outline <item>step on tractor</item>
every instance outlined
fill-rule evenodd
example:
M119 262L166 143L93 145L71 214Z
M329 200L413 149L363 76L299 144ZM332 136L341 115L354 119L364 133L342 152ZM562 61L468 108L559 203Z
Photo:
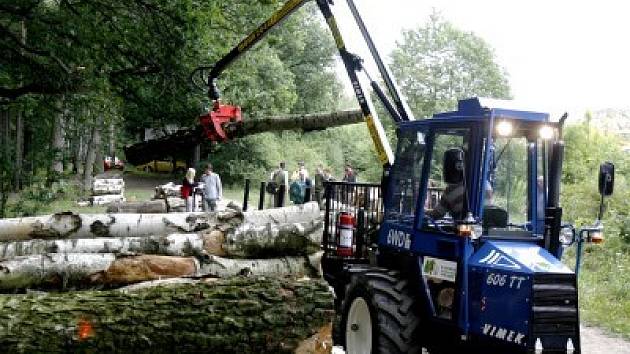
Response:
M605 196L613 192L614 165L605 162L600 166L599 189L601 196L600 212L594 225L578 230L562 221L562 209L559 204L564 146L562 131L566 115L555 122L545 113L510 108L503 102L473 98L460 100L456 110L420 120L415 119L379 54L353 0L346 1L380 74L385 90L368 74L361 58L347 49L333 14L331 0L313 0L321 12L335 41L383 168L383 177L379 184L331 182L325 184L325 199L322 267L325 279L335 291L334 342L350 353L448 353L581 353L576 273L561 262L563 251L574 243L601 242L603 230L601 220ZM230 139L230 131L242 121L240 108L221 103L216 80L226 67L263 38L267 32L310 0L290 0L214 65L199 67L192 75L193 83L206 87L213 103L210 112L200 117L205 136L213 142ZM363 84L367 79L373 93L396 124L397 146L394 154Z

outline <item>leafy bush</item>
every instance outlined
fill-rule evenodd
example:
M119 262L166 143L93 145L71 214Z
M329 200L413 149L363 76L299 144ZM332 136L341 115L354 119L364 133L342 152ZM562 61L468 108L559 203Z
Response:
M19 198L9 206L10 213L17 217L31 216L35 215L52 202L59 199L76 199L79 194L79 189L77 185L65 180L60 180L48 186L44 179L38 179L20 193Z

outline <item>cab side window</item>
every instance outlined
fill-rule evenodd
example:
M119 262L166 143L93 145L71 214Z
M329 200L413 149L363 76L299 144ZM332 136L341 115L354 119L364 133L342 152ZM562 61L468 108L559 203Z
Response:
M466 195L467 187L465 182L466 174L466 162L470 129L464 128L442 130L435 132L433 149L430 164L427 191L424 203L425 227L428 219L453 219L458 220L464 217L464 213L467 209L466 204L468 199Z
M391 198L385 207L387 219L395 222L413 224L415 215L417 201L421 191L420 186L421 182L422 168L425 152L424 136L422 132L416 131L404 131L399 133L398 140L398 145L396 159L390 177Z

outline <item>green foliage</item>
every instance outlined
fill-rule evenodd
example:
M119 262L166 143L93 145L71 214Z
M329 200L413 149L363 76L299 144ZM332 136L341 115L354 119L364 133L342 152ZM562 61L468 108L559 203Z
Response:
M426 24L413 30L403 31L403 37L392 54L392 71L408 99L408 103L418 118L427 117L435 113L454 109L457 99L475 96L501 98L508 98L510 94L505 72L495 61L493 50L484 40L472 33L461 31L445 20L438 13L433 13Z
M70 183L66 180L61 179L51 184L49 184L43 175L20 193L19 198L9 206L9 212L15 217L33 216L38 214L43 210L51 203L59 199L65 199L76 200L79 194L79 188L75 185ZM59 212L57 210L53 212Z
M630 266L630 189L628 184L630 167L628 155L621 150L622 142L619 137L611 134L606 135L591 127L589 115L583 124L569 126L565 128L566 151L563 172L563 182L561 200L565 220L577 226L591 225L597 216L600 199L598 192L598 165L604 161L611 161L616 165L615 188L613 196L606 199L606 210L602 221L605 228L605 242L600 245L586 245L582 259L583 263L579 274L581 317L586 321L609 329L630 338L630 327L627 320L630 316L630 279L628 270ZM572 267L575 263L575 249L571 248L565 261Z

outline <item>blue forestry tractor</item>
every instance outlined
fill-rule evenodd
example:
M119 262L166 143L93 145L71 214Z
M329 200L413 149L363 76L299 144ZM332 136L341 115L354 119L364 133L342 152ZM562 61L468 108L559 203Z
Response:
M490 101L476 98L460 100L456 111L436 114L431 118L415 120L378 52L353 1L346 0L380 73L388 95L363 67L361 58L348 51L333 14L331 0L311 0L316 3L333 35L384 171L381 184L330 182L326 184L322 266L324 277L335 291L334 341L350 354L384 353L420 353L424 348L431 353L580 353L580 339L577 282L575 273L560 261L564 249L575 242L601 242L603 229L599 220L594 226L578 230L562 223L562 211L559 201L564 145L562 138L563 117L557 122L551 122L548 114L507 108ZM230 137L225 124L242 122L238 107L220 104L216 80L227 66L258 42L274 27L309 0L290 0L215 64L197 68L192 77L202 77L214 104L210 112L200 119L208 140L219 141ZM394 154L358 73L364 73L376 97L396 124L397 148ZM602 196L598 220L602 214L604 197L613 193L614 165L605 162L600 169L599 188Z

